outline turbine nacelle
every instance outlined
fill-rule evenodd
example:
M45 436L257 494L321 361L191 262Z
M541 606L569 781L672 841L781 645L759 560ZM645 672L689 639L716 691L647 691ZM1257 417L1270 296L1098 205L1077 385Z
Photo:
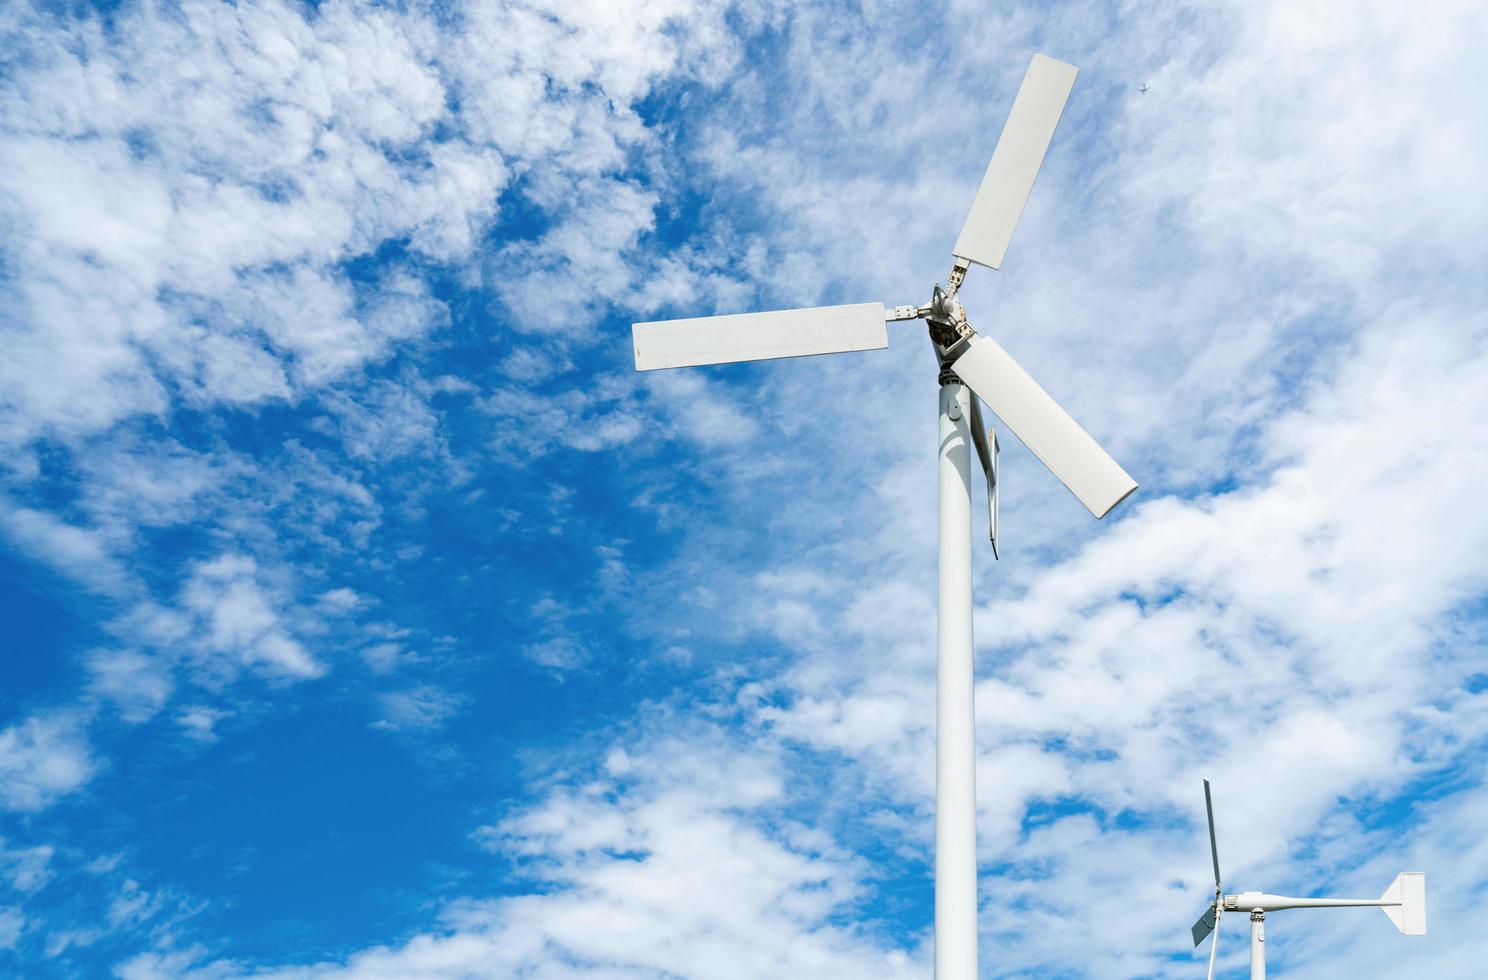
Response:
M1425 895L1424 872L1402 872L1380 898L1370 900L1326 897L1312 898L1300 898L1248 891L1223 896L1224 911L1265 912L1306 908L1378 907L1399 912L1404 917L1390 916L1404 934L1424 934L1424 909ZM1407 932L1407 924L1420 926L1421 933Z

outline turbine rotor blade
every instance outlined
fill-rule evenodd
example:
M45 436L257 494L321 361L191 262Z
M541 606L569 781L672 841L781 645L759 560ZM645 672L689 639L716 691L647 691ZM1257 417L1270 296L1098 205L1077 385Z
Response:
M1191 928L1191 932L1193 939L1193 944L1196 948L1204 941L1215 928L1218 918L1218 914L1215 907L1211 905L1195 922Z
M995 269L1001 265L1075 81L1077 68L1038 53L1034 55L952 253L957 257Z
M1137 483L1001 347L987 336L970 336L967 349L952 365L952 369L1098 519L1137 489Z
M1206 809L1216 890L1221 892L1222 888L1220 868L1217 855L1217 843L1214 820L1210 782L1204 778L1204 787L1206 802Z
M634 323L633 344L637 371L887 348L886 310L880 302L851 305Z

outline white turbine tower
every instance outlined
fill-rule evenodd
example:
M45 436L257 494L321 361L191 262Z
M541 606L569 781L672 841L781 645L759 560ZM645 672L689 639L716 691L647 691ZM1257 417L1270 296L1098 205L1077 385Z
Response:
M971 263L999 269L1074 83L1076 68L1042 55L1034 55L956 244L948 290L935 285L930 303L886 308L877 303L640 323L632 325L636 368L646 370L886 348L886 322L925 318L939 362L939 588L937 698L935 903L935 976L940 980L974 980L977 972L977 942L971 569L970 446L975 446L987 480L990 538L997 553L997 437L982 426L979 397L1098 519L1138 488L1132 479L995 341L972 330L956 294Z
M1264 914L1274 911L1303 908L1380 907L1403 935L1426 935L1425 874L1420 872L1401 872L1378 900L1327 898L1296 898L1257 892L1224 893L1219 867L1210 782L1205 778L1204 786L1215 883L1215 897L1209 908L1191 927L1195 948L1213 931L1214 935L1208 971L1209 980L1214 978L1219 922L1224 912L1248 912L1251 920L1251 946L1250 971L1252 980L1264 980L1266 974Z

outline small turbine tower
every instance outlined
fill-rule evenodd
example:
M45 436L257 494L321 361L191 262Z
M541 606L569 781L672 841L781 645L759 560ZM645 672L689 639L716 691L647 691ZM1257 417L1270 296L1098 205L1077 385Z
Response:
M1101 518L1137 488L1135 481L1064 411L996 341L973 330L956 295L971 264L999 269L1074 84L1076 68L1043 55L1034 55L955 246L947 289L935 284L929 303L890 308L877 303L636 323L632 328L636 369L648 370L886 348L887 322L925 319L939 366L939 591L936 748L935 971L936 980L974 980L977 975L977 924L970 511L970 447L975 446L987 482L991 545L997 553L997 436L983 425L978 398L1012 430L1096 518Z
M1220 875L1210 783L1205 778L1204 786L1215 883L1215 897L1209 908L1191 927L1195 948L1213 931L1214 935L1208 971L1208 980L1213 980L1217 947L1219 921L1224 912L1249 912L1251 923L1251 950L1250 967L1252 980L1264 980L1266 975L1265 956L1265 913L1273 911L1302 908L1380 907L1403 935L1426 935L1425 876L1423 872L1401 872L1378 900L1328 898L1295 898L1258 892L1224 893Z

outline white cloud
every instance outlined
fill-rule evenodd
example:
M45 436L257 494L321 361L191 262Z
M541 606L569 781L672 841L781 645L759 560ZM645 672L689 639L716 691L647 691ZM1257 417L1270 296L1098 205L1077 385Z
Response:
M44 845L16 848L9 848L4 840L0 838L0 873L9 887L24 894L34 892L48 882L52 876L50 864L56 849L52 846Z
M350 287L333 265L391 234L412 233L414 247L441 256L470 247L469 225L485 220L507 172L496 154L468 146L437 151L415 164L398 163L381 146L410 146L442 116L444 92L425 50L429 30L387 14L333 4L312 21L279 4L234 12L189 4L178 18L136 9L105 33L96 21L73 20L70 42L45 15L21 16L34 68L19 79L25 97L9 104L7 135L0 148L14 175L2 210L21 234L9 248L18 286L12 366L42 371L68 351L69 370L42 388L35 373L9 373L19 431L87 431L131 413L162 411L170 383L209 401L250 402L289 394L288 382L312 386L382 353L390 336L375 315L361 316ZM211 314L221 327L208 335L198 314ZM154 352L168 372L163 383L149 362Z
M26 918L22 909L16 906L0 906L0 949L10 950L15 948L26 925Z
M421 394L405 386L390 382L375 382L357 399L339 395L329 396L325 401L335 414L342 443L350 456L358 459L384 461L412 454L429 455L439 448L437 417Z
M0 801L7 809L25 812L43 809L58 797L79 787L93 775L98 766L92 755L85 731L85 719L73 713L54 712L47 714L35 714L0 730Z
M424 683L404 690L385 693L378 697L381 717L370 726L382 730L430 729L442 727L457 710L465 699L435 686Z
M837 916L867 899L869 868L849 851L779 813L787 773L782 760L701 727L684 736L641 743L617 773L612 750L606 774L586 772L553 784L536 804L478 832L478 839L540 879L541 888L511 898L452 904L439 928L396 946L368 949L335 964L264 970L208 961L199 953L160 952L141 955L120 968L124 977L508 977L513 976L754 978L777 975L906 977L922 975L929 965L923 948L911 954L881 946L869 936L837 922Z
M536 243L515 242L492 258L486 274L511 313L514 326L535 333L572 332L576 321L591 321L605 303L630 296L639 276L625 254L634 250L640 235L653 229L658 196L635 185L610 179L555 184L552 174L540 178L547 184L536 192L563 203L564 217Z
M159 897L143 890L135 880L127 879L122 884L118 892L110 902L106 912L106 916L110 926L116 929L125 924L136 924L153 916L159 909L161 902Z
M1160 99L1145 99L1129 117L1130 135L1142 151L1123 166L1131 193L1175 202L1211 249L1235 241L1269 261L1301 259L1373 296L1380 284L1399 284L1391 264L1416 274L1421 251L1482 251L1478 231L1488 219L1488 207L1468 189L1487 161L1470 102L1446 96L1458 86L1479 87L1488 75L1472 56L1471 29L1482 26L1482 8L1467 2L1444 2L1419 13L1379 0L1360 4L1261 5L1233 14L1224 58L1214 59L1196 46L1164 65L1152 81Z
M92 679L89 689L114 703L125 721L136 724L147 721L163 707L173 690L174 684L167 665L160 660L135 651L118 650L114 651L95 651L87 660Z
M630 105L665 71L715 75L733 60L733 40L717 29L722 14L687 0L620 9L591 4L458 5L435 16L350 1L305 10L276 2L241 10L192 1L171 12L138 6L103 20L14 8L0 27L28 60L0 114L0 154L10 175L0 205L8 236L7 357L1 364L0 433L14 446L39 434L96 432L134 414L166 414L175 398L195 405L248 405L301 397L387 355L394 344L436 328L447 314L418 276L395 267L374 284L355 282L340 264L399 240L416 259L460 265L469 261L497 215L497 198L519 176L532 203L562 217L533 247L499 251L504 272L491 284L524 320L552 318L561 307L588 309L632 290L634 274L622 255L651 224L656 195L614 174L651 135Z
M195 566L180 593L180 611L162 610L145 622L154 643L170 648L182 643L207 676L229 677L245 667L275 677L305 679L320 676L327 669L293 636L282 610L282 602L262 579L256 561L243 555L227 554Z
M280 618L272 609L268 599L253 577L255 566L251 559L224 556L199 567L183 593L183 604L208 623L207 644L218 652L236 652L247 662L261 662L290 675L306 677L318 675L323 669L296 641L280 628Z
M128 722L143 722L168 704L175 680L215 688L248 674L277 681L320 677L329 665L307 641L328 631L323 618L352 614L374 598L332 588L316 606L297 602L293 585L316 579L317 567L297 577L285 555L306 540L327 560L367 546L382 511L356 466L435 453L457 483L462 471L445 450L434 396L477 391L465 378L422 379L413 365L392 380L367 381L359 372L449 324L449 312L430 290L430 269L477 288L499 197L521 176L526 206L553 216L552 230L529 250L596 281L595 304L624 294L634 278L626 253L652 221L655 196L621 172L652 136L631 106L664 71L710 72L729 61L732 40L708 27L720 14L681 2L622 12L560 4L451 7L435 14L341 1L309 9L275 2L242 11L191 1L170 10L131 6L108 16L11 8L0 14L0 36L23 63L0 98L0 158L10 176L0 194L3 262L0 427L9 467L0 526L14 546L127 609L102 613L129 649L91 654L85 703L106 698ZM314 398L320 403L330 452L289 437L271 459L237 454L211 423L184 442L158 435L177 415ZM9 728L8 799L32 808L83 782L93 766L79 723L63 733L33 720ZM601 386L596 409L562 434L566 444L594 451L636 439L644 423L625 386ZM153 547L152 530L185 527L214 537L217 556L173 568ZM434 724L448 710L405 691L383 706L395 724ZM220 710L191 704L171 715L192 738L211 739ZM373 273L347 267L378 254ZM373 647L376 664L390 663L388 647ZM583 184L582 202L562 189Z
M176 723L191 738L199 742L208 743L216 741L219 736L216 731L216 724L232 714L229 712L201 705L185 706L175 716Z
M513 458L524 461L531 456L567 448L584 452L604 452L630 444L642 436L654 420L637 398L635 381L627 378L604 375L590 378L555 398L540 382L531 388L516 385L492 391L477 402L478 408L497 421L493 436L495 444Z
M407 654L400 645L390 642L385 642L372 645L364 649L361 655L370 670L378 674L389 674L395 671L401 663L417 658Z
M115 557L106 536L96 530L76 526L47 513L25 507L6 507L0 504L0 525L17 547L41 562L88 586L106 594L124 593L129 583L129 577L123 566Z
M566 636L558 636L523 647L523 653L535 662L543 666L561 669L571 669L581 666L587 659L587 651L576 639Z
M225 452L195 452L168 438L146 438L137 433L124 433L104 444L94 444L73 459L81 474L79 507L103 533L117 555L136 543L137 530L184 524L199 519L209 511L212 501L252 470L248 461Z
M317 608L333 614L344 614L355 611L366 604L366 600L354 590L346 587L342 587L326 591L317 598Z

